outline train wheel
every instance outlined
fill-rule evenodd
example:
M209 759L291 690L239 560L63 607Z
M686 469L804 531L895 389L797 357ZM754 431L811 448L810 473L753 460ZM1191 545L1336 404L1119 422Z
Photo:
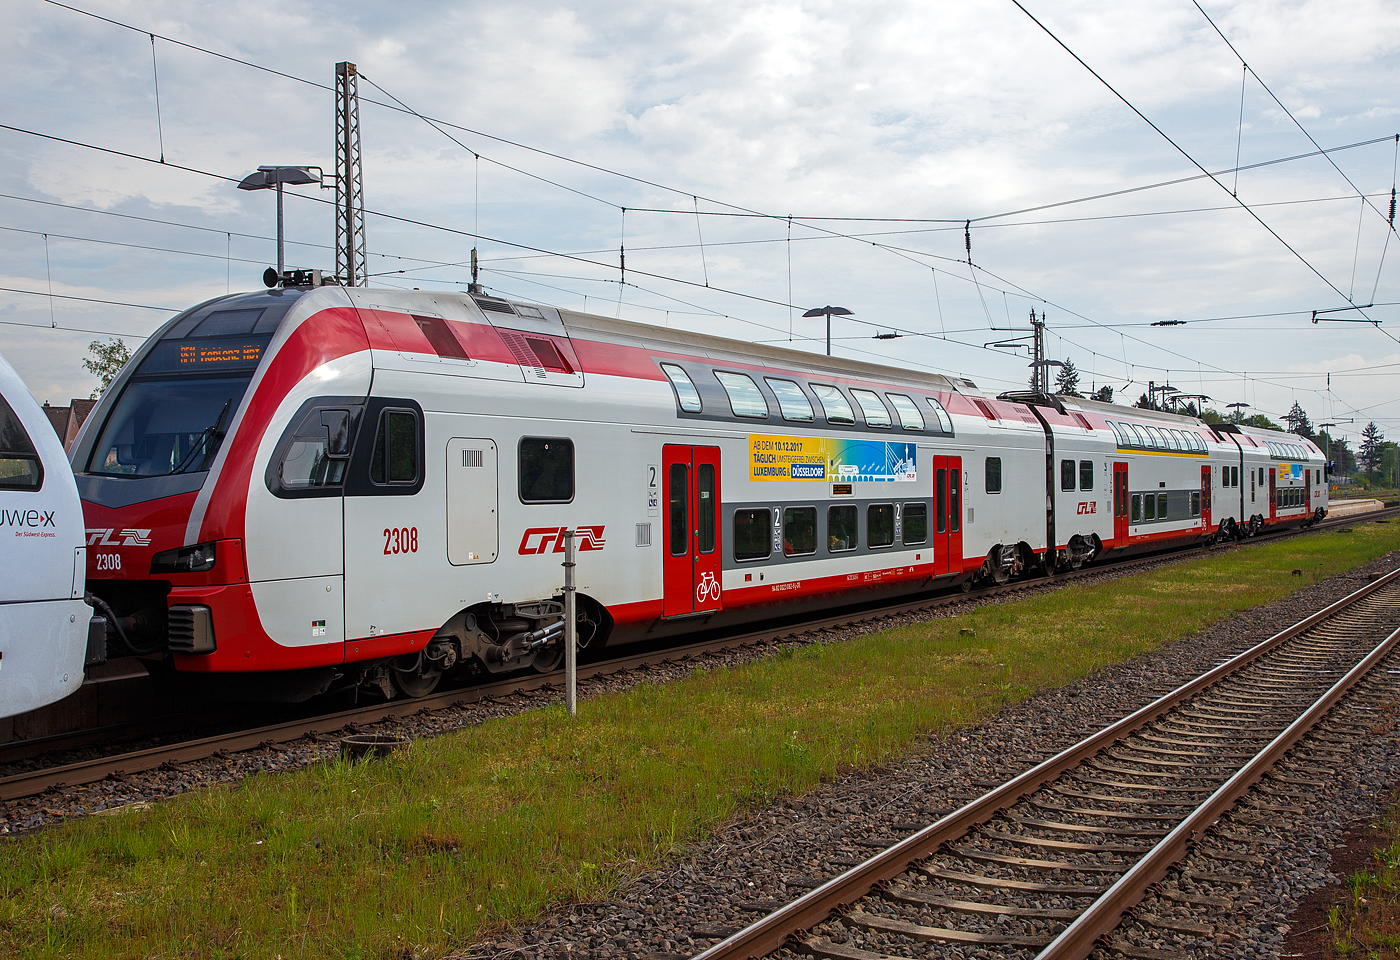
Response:
M442 672L421 655L407 655L396 659L390 663L390 674L393 685L400 693L409 698L423 697L433 692L441 680Z
M558 668L563 659L564 653L564 645L561 639L550 644L536 654L532 666L537 673L547 674Z

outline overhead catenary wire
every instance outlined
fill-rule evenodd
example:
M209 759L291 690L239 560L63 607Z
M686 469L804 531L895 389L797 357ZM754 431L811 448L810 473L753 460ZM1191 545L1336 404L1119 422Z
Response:
M1250 73L1274 102L1314 146L1320 149L1320 145L1292 112L1273 92L1268 85L1248 64L1233 44L1207 12L1202 8L1198 0L1192 0L1193 4L1241 63L1244 69ZM1353 190L1366 203L1384 220L1386 216L1366 199L1365 194L1331 158L1327 155L1328 162Z
M256 64L247 63L246 61L240 61L235 58L225 56L219 54L215 54L215 55L224 57L224 59L232 60L259 69L268 69L260 66ZM616 174L616 172L617 171L610 171L603 168L592 165L585 164L585 166L590 166L595 169L608 173ZM55 4L55 5L64 7L71 10L88 15L85 11L78 10L65 4ZM280 75L288 77L290 79L301 80L301 78L291 77L291 75L286 74L282 74L278 71L268 71L272 73L277 73ZM756 299L765 302L774 302L765 298L753 298L749 295L752 299ZM628 178L638 182L645 182L650 183L650 181L644 181L639 178ZM548 252L540 254L546 256L555 256L554 252ZM519 146L525 149L534 149L522 144L513 144ZM561 159L566 160L570 162L575 162L571 158L563 157L558 158ZM666 189L674 189L672 188L668 188L663 185L659 184L651 184ZM663 279L670 280L674 280L674 278L665 277L660 275L656 275ZM698 197L693 196L692 194L693 200L698 207ZM917 251L917 255L926 256L928 255L921 251ZM316 84L316 86L319 86L325 89L329 90L330 88L320 84ZM977 274L974 272L973 277L974 282L977 282ZM736 291L729 291L741 296L745 296L745 295ZM192 45L184 44L184 46L190 47L193 49L202 49L192 47ZM108 20L108 18L99 17L97 19ZM425 225L426 226L436 228L435 225ZM789 295L788 299L790 302L793 298ZM788 303L789 309L791 309L791 302ZM984 303L984 314L986 310L985 302ZM500 138L491 138L495 140L500 140ZM545 151L535 151L537 152L546 153ZM121 26L125 26L127 25L121 24L117 24ZM212 51L202 51L204 52L208 52L212 53ZM618 174L616 175L625 176L627 175ZM117 21L111 21L107 21L115 23ZM500 142L510 142L508 141L502 141ZM301 81L303 82L310 82L308 81ZM177 41L171 41L174 42L179 42ZM479 231L474 231L479 233ZM154 34L151 35L154 37ZM979 291L980 294L980 288Z
M1034 15L1018 0L1010 0L1013 4L1128 108L1163 138L1190 163L1228 193L1229 189L1215 176L1210 174L1194 157L1140 110ZM1352 302L1339 288L1261 218L1247 203L1235 196L1236 201L1270 234L1334 292Z

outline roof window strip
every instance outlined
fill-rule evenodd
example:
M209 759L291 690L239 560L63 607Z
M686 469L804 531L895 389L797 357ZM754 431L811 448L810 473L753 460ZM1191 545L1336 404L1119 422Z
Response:
M691 413L698 413L702 411L702 400L696 388L686 372L679 366L669 363L661 363L660 365L676 393L678 403L683 411Z
M769 412L767 403L758 387L751 378L744 374L715 370L714 374L728 396L732 412L738 417L753 419L767 419Z
M892 423L888 410L880 400L877 394L868 390L852 388L851 393L856 399L863 413L867 426L874 427L891 427Z
M909 397L901 394L887 393L886 397L894 407L899 417L901 425L905 430L920 431L925 430L925 422L914 401Z
M823 384L809 384L823 409L824 415L828 423L837 424L855 424L854 411L842 393L834 386Z
M778 401L780 412L784 420L799 422L814 422L814 414L810 403L798 384L789 380L773 378L764 378Z

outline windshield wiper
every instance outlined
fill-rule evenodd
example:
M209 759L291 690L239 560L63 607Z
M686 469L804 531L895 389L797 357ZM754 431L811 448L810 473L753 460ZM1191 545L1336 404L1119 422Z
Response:
M179 464L171 471L171 475L187 473L196 453L202 449L206 451L199 468L200 472L207 470L225 435L222 426L231 406L233 397L229 397L225 402L215 422L201 432Z

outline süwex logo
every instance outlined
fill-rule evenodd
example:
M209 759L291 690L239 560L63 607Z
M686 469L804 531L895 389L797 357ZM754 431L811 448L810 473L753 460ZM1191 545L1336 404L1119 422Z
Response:
M14 509L15 510L0 509L0 527L17 528L30 528L51 527L55 526L54 516L57 511L49 511Z
M563 534L570 529L566 527L536 527L527 529L523 535L518 548L518 555L530 555L547 553L552 545L554 553L564 553L566 540ZM574 530L578 551L602 550L606 544L603 535L605 524L594 526L581 526Z
M87 544L91 546L149 546L151 529L147 528L142 529L130 528L123 529L116 534L117 538L113 540L114 528L86 528Z

